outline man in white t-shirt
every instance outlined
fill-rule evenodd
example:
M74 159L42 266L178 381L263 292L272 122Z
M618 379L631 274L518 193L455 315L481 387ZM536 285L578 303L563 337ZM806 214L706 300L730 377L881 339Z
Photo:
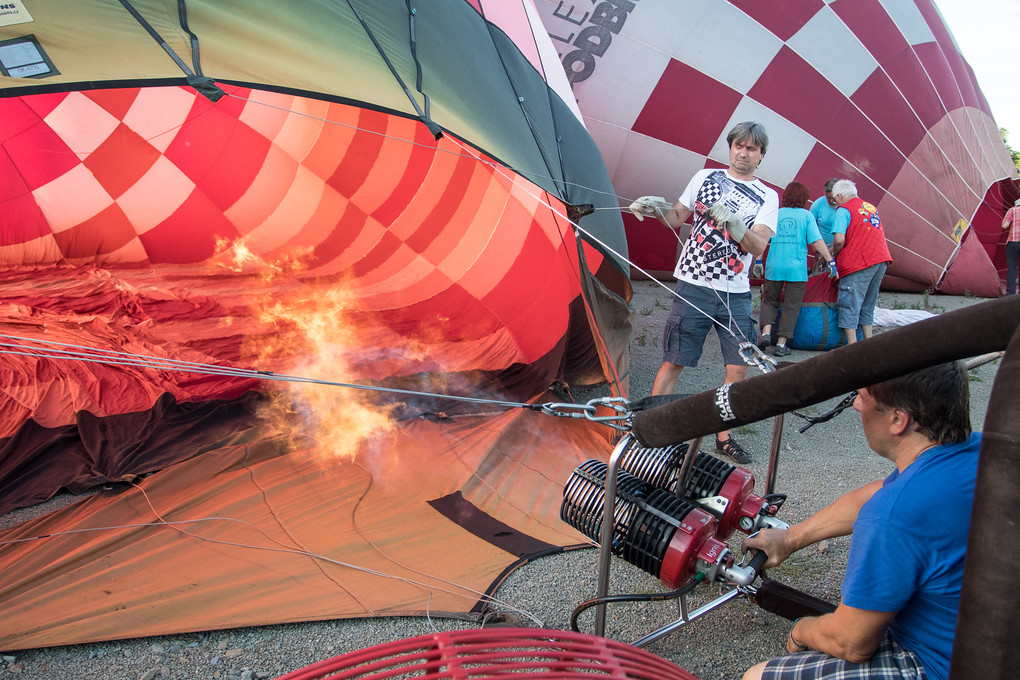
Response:
M755 343L757 335L751 315L751 297L748 273L755 257L760 256L776 231L779 202L778 194L755 178L755 172L767 151L768 137L762 124L742 121L728 132L729 164L728 169L704 169L695 174L673 208L664 208L661 199L644 196L629 207L638 217L655 216L662 223L678 231L693 214L691 232L684 245L673 275L677 278L676 294L663 336L663 361L653 382L652 395L673 393L683 367L696 367L709 331L715 327L725 363L724 385L745 379L748 367L739 353L739 342ZM716 435L716 450L739 464L750 462L750 456L731 436L728 430Z

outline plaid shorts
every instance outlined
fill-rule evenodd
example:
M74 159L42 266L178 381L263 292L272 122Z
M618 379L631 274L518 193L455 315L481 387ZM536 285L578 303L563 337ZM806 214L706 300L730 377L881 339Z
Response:
M811 680L815 679L838 680L927 680L926 672L918 657L887 635L871 659L859 665L816 651L801 652L771 660L766 664L761 680Z

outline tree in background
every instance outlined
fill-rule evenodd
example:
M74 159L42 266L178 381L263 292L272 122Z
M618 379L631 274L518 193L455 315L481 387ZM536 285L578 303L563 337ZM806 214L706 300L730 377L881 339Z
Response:
M1011 147L1008 141L1008 130L1005 128L1000 128L1001 135L1015 167L1016 167L1020 173L1020 153Z

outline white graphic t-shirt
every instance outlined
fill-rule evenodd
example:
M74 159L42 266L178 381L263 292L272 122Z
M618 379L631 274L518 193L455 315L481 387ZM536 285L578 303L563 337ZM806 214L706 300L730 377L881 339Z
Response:
M750 291L748 272L754 257L703 217L708 208L720 201L741 218L749 229L755 224L765 224L775 235L779 205L778 194L758 180L746 181L735 179L724 169L704 169L696 173L677 202L693 211L693 227L690 236L684 245L674 273L679 280L729 293L741 293Z

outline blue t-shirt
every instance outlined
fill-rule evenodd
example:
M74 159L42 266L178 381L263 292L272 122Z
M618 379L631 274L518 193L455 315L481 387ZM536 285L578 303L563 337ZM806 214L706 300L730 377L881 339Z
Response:
M852 217L850 210L842 206L838 206L833 212L832 220L830 223L831 233L839 233L845 235L849 227Z
M809 244L821 239L814 217L807 209L784 207L779 209L776 234L771 238L765 266L765 278L774 281L807 281L808 275L807 257Z
M814 201L811 206L810 211L815 218L819 232L828 247L831 248L833 241L833 230L832 226L835 215L836 209L831 206L824 195Z
M883 485L862 508L854 524L847 570L842 589L842 601L848 606L871 611L898 612L890 625L890 633L897 642L919 656L930 680L947 680L959 605L981 435L975 433L963 444L946 444L927 450L901 473L895 471L884 480Z

